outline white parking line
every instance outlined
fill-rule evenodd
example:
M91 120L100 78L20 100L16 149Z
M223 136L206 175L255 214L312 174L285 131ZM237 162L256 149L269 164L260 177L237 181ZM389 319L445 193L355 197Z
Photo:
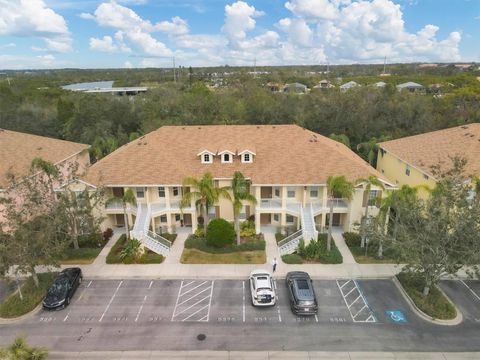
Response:
M80 301L83 297L84 293L85 293L87 288L89 288L93 281L91 280L88 284L84 289L81 294L78 300L76 301Z
M210 289L208 287L206 288L198 293L197 293L194 295L190 297L186 300L183 301L176 306L180 306L187 302L193 298L194 298L200 294ZM213 288L213 283L210 288L214 289ZM182 295L184 294L180 295L180 296L184 296Z
M203 285L208 282L206 281L204 281L204 282L197 286L191 289L190 289L183 293L179 294L179 297L181 297ZM188 285L182 285L182 287L186 287Z
M135 322L137 322L143 308L145 302L147 298L147 295L145 295L142 303L137 313L135 320Z
M148 289L151 289L152 286L154 281L152 280L149 285Z
M317 314L315 314L315 319L318 324L319 320Z
M243 299L243 322L245 322L245 313L246 309L245 302L245 281L242 281L242 285Z
M460 281L463 285L469 289L469 290L474 296L475 297L479 300L480 300L480 296L479 295L475 293L475 291L468 286L463 280L460 280Z
M211 304L208 304L204 306L198 310L191 314L187 317L181 320L182 322L187 320L201 311L208 307L209 309L210 305ZM201 320L207 318L206 321L208 321L208 313L206 316L199 320Z
M276 299L276 303L278 318L279 322L282 322L281 312L279 304L279 298L277 288L276 280L273 281L274 286Z
M209 300L207 316L207 322L209 319L209 315L211 307L211 305L213 294L213 289L215 281L213 281L211 285L210 299Z
M100 317L99 321L100 323L103 319L110 306L114 299L119 289L123 282L123 279L118 285L108 304L105 310L101 316L101 319Z
M341 285L338 279L336 282L345 304L351 316L353 322L377 322L377 321L370 308L367 301L364 296L355 280L349 280ZM362 308L354 314L352 312L352 307L360 298L364 304ZM368 315L365 320L361 320L355 319L363 310L368 309ZM354 301L349 303L347 296L351 294L354 290L358 290L358 297L356 297ZM350 282L353 281L354 287L349 291L345 294L342 289Z
M210 295L207 295L207 296L196 302L190 306L177 313L174 313L174 316L177 316L183 313L188 310L197 305L203 301L209 298Z

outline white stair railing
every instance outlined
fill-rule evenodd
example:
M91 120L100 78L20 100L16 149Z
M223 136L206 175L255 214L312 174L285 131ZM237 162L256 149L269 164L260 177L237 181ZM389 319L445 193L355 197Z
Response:
M277 244L280 255L284 255L292 253L296 250L298 246L300 241L303 237L303 232L301 229L296 232L290 235L283 239L279 242Z

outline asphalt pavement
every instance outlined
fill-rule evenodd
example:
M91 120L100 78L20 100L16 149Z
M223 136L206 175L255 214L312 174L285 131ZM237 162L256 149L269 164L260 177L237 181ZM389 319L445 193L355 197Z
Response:
M189 279L177 280L91 280L85 278L68 308L57 311L42 311L31 317L18 323L0 325L0 345L9 343L16 334L24 333L32 344L41 345L55 351L118 351L141 350L145 351L206 350L229 351L465 351L480 351L479 299L473 294L480 295L480 282L468 282L469 288L459 281L441 283L445 291L455 293L452 297L464 313L465 322L457 326L439 326L423 321L413 312L391 280L315 280L314 285L319 305L318 315L311 317L296 316L290 310L284 279L276 279L275 283L278 299L276 306L265 308L255 308L251 304L248 280Z

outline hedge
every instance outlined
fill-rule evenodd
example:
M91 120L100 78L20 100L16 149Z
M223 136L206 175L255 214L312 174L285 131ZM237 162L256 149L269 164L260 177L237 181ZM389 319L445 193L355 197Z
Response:
M204 237L198 237L192 234L185 241L184 247L188 249L197 249L204 252L217 254L237 252L246 251L265 250L266 245L265 240L258 240L245 242L238 245L232 245L219 248L220 247L209 246L206 241Z
M206 237L206 243L210 246L217 247L219 248L231 245L235 242L235 231L233 225L224 219L220 218L211 220L207 226Z

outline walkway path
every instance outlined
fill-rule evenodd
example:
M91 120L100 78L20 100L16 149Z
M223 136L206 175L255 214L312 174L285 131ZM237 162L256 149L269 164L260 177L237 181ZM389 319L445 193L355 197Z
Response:
M335 228L333 229L332 230L332 237L335 243L343 258L343 264L357 264L353 256L345 242L344 238L343 237L343 231L340 229Z

